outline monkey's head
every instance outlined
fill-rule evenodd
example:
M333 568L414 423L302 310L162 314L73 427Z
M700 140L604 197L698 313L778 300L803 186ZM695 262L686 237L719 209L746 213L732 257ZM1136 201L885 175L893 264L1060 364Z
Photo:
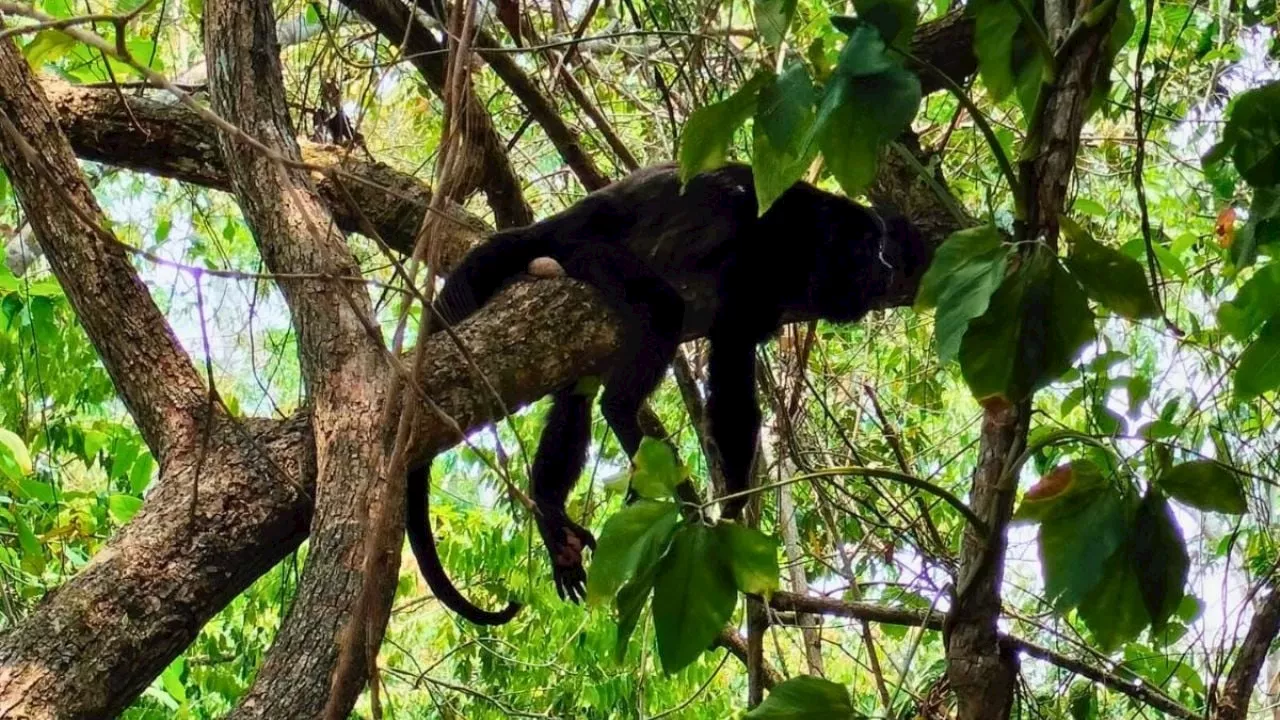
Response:
M840 232L832 234L819 252L815 286L810 290L825 315L833 320L846 322L859 320L868 310L908 305L912 302L919 282L932 259L933 250L913 223L900 214L880 214L858 207L861 216L856 223L851 222L852 215L844 215L839 224Z

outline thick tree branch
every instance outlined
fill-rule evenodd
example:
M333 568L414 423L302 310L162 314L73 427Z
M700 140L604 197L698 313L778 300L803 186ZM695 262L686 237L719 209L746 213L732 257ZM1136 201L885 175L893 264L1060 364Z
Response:
M527 224L533 220L533 212L524 200L519 179L511 165L504 143L493 126L489 114L472 91L466 94L468 126L464 135L469 159L478 164L479 174L473 178L484 189L500 228ZM437 95L441 95L445 82L445 47L426 27L412 16L409 6L399 0L341 0L343 4L370 23L387 42L399 47ZM468 194L467 188L455 188L462 195ZM471 174L458 174L459 179L466 179Z
M1280 631L1280 591L1273 582L1268 582L1269 593L1257 609L1221 692L1217 706L1212 715L1213 720L1244 720L1247 716L1250 702L1260 673L1270 648Z
M366 652L380 643L389 615L400 553L387 552L365 558L365 540L373 527L399 540L403 519L403 489L382 473L381 417L386 405L388 367L368 294L362 288L313 280L292 280L278 283L297 331L301 373L308 390L318 472L310 549L295 601L251 688L232 715L237 718L346 716L367 678ZM279 275L358 276L359 266L307 174L257 151L240 136L222 132L219 137L234 192L268 269ZM272 4L263 0L211 0L205 4L204 33L212 105L215 111L260 143L291 159L300 155L286 105Z
M73 154L23 56L9 38L0 42L0 160L7 170L33 230L123 400L156 457L163 459L171 449L195 432L195 414L204 410L206 393L201 380L135 270L124 247L109 236L107 221L86 183Z
M1005 650L1031 656L1095 681L1111 690L1127 696L1174 717L1186 720L1200 720L1201 716L1151 687L1133 682L1108 671L1034 643L1005 633L999 633L998 642ZM785 592L777 592L771 597L769 603L773 609L782 612L819 614L885 624L927 628L940 631L944 629L945 617L942 613L896 608L870 603L841 601L823 597L806 596Z
M108 88L84 88L46 77L41 83L76 154L85 159L229 192L230 183L221 148L206 123L193 112L164 95L125 95ZM362 181L339 180L324 174L315 178L317 191L325 200L338 226L348 232L367 232L366 221L389 246L407 255L412 249L415 235L432 197L431 189L419 179L377 162L362 159L337 147L299 141L303 160L320 167L339 167ZM451 201L446 209L450 222L439 223L447 268L478 242L487 230L484 222Z

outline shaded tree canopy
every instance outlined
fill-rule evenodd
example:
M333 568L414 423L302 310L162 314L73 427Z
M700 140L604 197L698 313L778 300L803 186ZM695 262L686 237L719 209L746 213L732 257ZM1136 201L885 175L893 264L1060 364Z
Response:
M1275 700L1273 645L1280 628L1273 518L1280 360L1280 138L1274 3L971 1L956 7L905 0L696 2L666 0L303 4L223 0L0 3L0 519L0 717L624 717L1259 718ZM751 163L761 210L801 179L913 219L936 253L921 283L852 326L789 317L756 359L764 423L746 519L717 522L714 501L724 494L716 450L705 434L706 341L690 336L641 421L679 451L675 462L657 443L628 459L600 420L569 513L597 534L584 606L557 599L524 490L549 391L606 369L617 342L614 319L589 287L562 278L516 283L466 323L418 342L432 289L487 233L544 218L639 167L674 160L685 178L733 159ZM446 566L470 596L491 607L514 597L526 606L509 626L477 629L442 609L403 555L404 468L433 458L432 519ZM629 481L643 499L622 502Z

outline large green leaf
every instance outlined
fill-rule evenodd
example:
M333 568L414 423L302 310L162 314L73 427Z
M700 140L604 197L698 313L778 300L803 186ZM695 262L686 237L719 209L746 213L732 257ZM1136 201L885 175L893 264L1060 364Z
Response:
M1277 242L1280 238L1280 186L1255 187L1250 207L1249 219L1236 235L1229 249L1232 264L1238 269L1251 266L1256 260L1259 248Z
M1071 251L1066 262L1068 269L1090 297L1125 318L1132 319L1156 317L1160 311L1148 285L1144 269L1138 262L1115 249L1099 244L1084 229L1069 218L1059 217L1060 224L1071 245Z
M1217 311L1218 324L1238 341L1245 341L1268 320L1280 314L1280 262L1273 262L1258 269L1255 273L1240 289L1232 300L1222 304Z
M987 309L991 297L1003 280L1011 247L1005 244L998 230L993 226L988 225L954 232L938 249L921 282L915 305L918 310L936 306L935 329L939 355L944 362L954 359L959 351L962 339L972 319L981 316Z
M0 452L6 453L16 467L17 471L22 475L29 475L33 468L32 460L26 445L19 435L0 427Z
M738 597L728 554L714 530L699 523L682 525L676 533L659 569L654 589L653 616L659 657L666 673L674 673L690 664L708 648L733 614Z
M1028 116L1032 111L1043 80L1044 60L1031 38L1031 31L1024 25L1022 15L1013 3L1023 0L974 0L965 7L974 21L974 50L978 63L979 74L994 100L1002 101L1016 90L1019 102Z
M697 174L717 168L725 163L730 142L735 131L756 111L759 89L772 78L772 73L758 73L727 99L697 109L688 117L680 141L678 156L681 181L686 182Z
M910 42L919 17L919 11L914 0L854 0L854 7L858 17L876 27L887 45L910 50Z
M1123 544L1128 530L1123 498L1114 486L1104 481L1095 466L1087 461L1077 461L1071 465L1073 480L1063 491L1051 497L1035 501L1039 505L1049 505L1037 508L1040 519L1038 547L1046 596L1060 608L1075 607L1102 579L1106 560ZM1019 511L1026 515L1028 502L1024 501Z
M1242 353L1235 370L1234 386L1235 394L1240 398L1246 400L1252 399L1265 392L1280 388L1280 317L1274 317L1264 324L1258 336Z
M614 654L616 661L620 663L625 659L628 644L657 578L658 564L655 557L654 562L643 565L633 578L620 588L617 594L616 603L618 620Z
M1201 510L1238 515L1247 512L1247 501L1238 475L1225 466L1212 460L1196 460L1175 465L1159 476L1157 484L1161 490L1180 502Z
M914 119L921 100L920 81L887 53L883 39L874 27L865 23L857 23L852 30L832 75L828 81L807 143L816 138L828 168L848 195L859 195L875 177L878 150L884 144L898 136Z
M773 202L802 177L816 152L816 147L806 140L814 121L814 93L812 83L804 63L792 63L774 82L765 85L760 91L753 129L753 174L759 209L762 215Z
M741 592L761 595L767 597L778 589L780 572L777 558L778 544L776 539L757 530L734 522L721 522L715 528L721 543L728 552L736 585Z
M791 23L797 4L796 0L754 0L754 11L757 28L765 43L770 47L777 47L785 39L786 33Z
M1149 618L1130 548L1126 545L1107 559L1101 579L1078 606L1078 614L1092 632L1104 652L1110 652L1125 642L1135 639L1149 623Z
M593 554L588 580L588 597L591 602L598 603L612 599L622 585L639 570L655 564L667 547L679 516L678 506L674 503L640 500L616 512L604 526Z
M1280 185L1280 82L1273 82L1241 94L1234 99L1224 133L1224 142L1229 144L1234 165L1241 176L1254 187Z
M980 401L999 398L1009 402L1018 402L1059 377L1068 370L1083 347L1094 336L1094 316L1088 307L1086 297L1077 284L1045 248L1037 248L1024 256L1022 266L1006 277L992 297L986 313L971 322L962 340L959 356L962 373L974 396Z
M844 686L821 678L807 675L801 675L789 679L775 686L763 702L744 716L744 720L849 720L856 717L848 689Z
M1028 489L1012 516L1013 523L1031 522L1036 523L1073 515L1080 505L1090 503L1097 494L1107 491L1106 481L1097 465L1089 460L1073 460L1046 473L1035 485Z
M642 497L654 500L664 499L672 495L675 487L683 481L684 473L673 447L664 440L645 436L642 440L633 461L633 468L630 486Z
M1134 521L1133 540L1133 557L1143 599L1154 633L1162 632L1169 618L1178 608L1183 598L1189 566L1189 560L1183 536L1167 503L1159 492L1149 490L1140 504Z

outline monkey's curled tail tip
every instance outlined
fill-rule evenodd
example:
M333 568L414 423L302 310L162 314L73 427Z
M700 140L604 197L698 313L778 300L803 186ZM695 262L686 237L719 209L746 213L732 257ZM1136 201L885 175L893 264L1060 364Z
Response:
M504 609L496 611L485 610L468 600L451 581L442 563L429 522L428 490L430 469L429 462L408 470L406 493L406 528L412 550L418 562L419 568L432 592L443 605L474 624L492 626L505 624L513 619L523 606L519 602L509 601Z

